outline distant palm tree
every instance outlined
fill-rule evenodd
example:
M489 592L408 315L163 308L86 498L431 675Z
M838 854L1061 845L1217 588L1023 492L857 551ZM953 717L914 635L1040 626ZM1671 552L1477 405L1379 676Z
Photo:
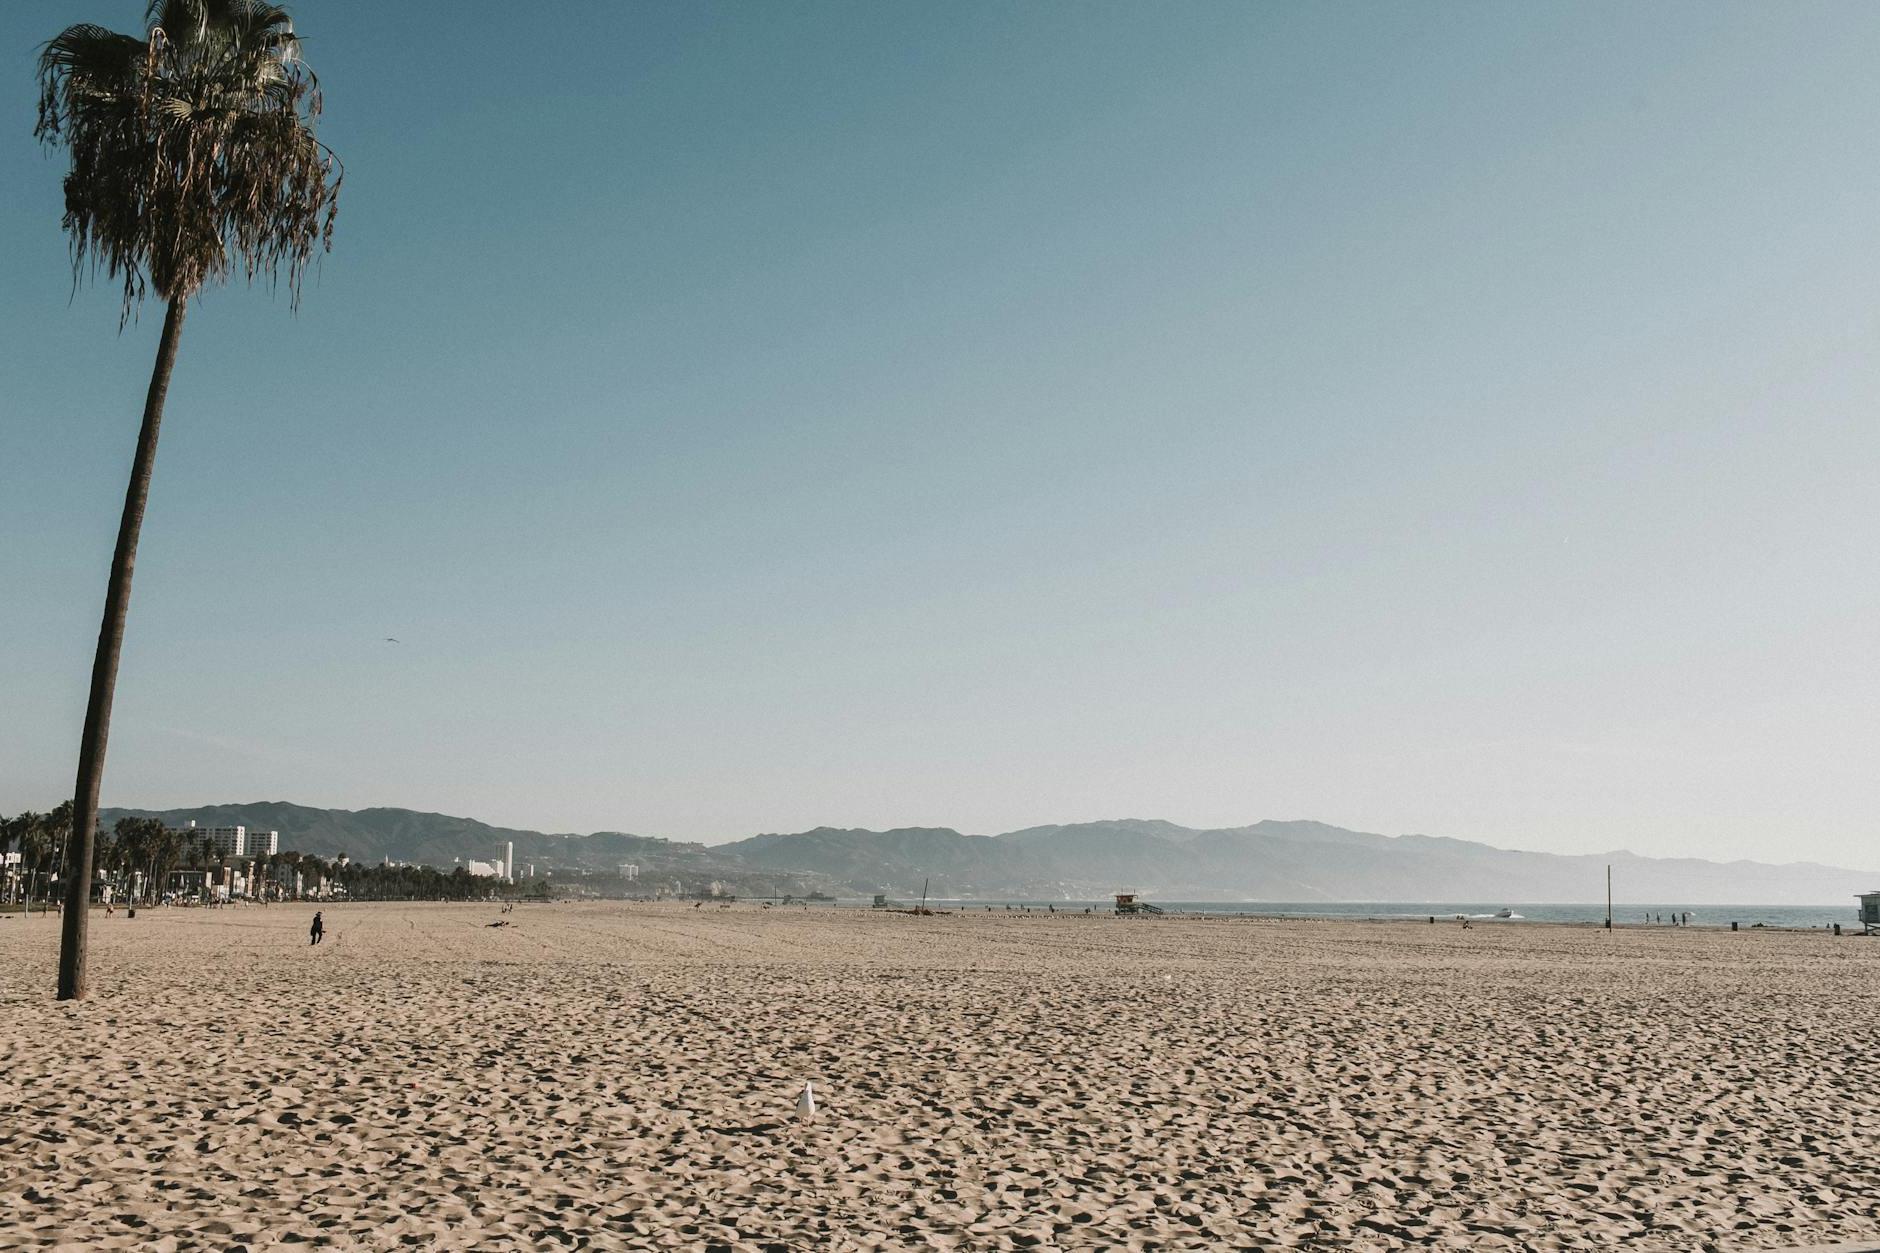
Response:
M153 835L150 872L150 899L152 903L162 902L170 874L179 859L182 846L182 836L177 830L160 825Z
M0 830L0 846L19 856L17 868L10 872L11 890L10 895L25 903L30 913L30 871L32 851L41 819L41 815L29 810L7 820Z
M139 875L147 878L149 863L155 852L165 826L160 819L127 816L117 819L114 829L126 894L127 901L132 904L138 903Z
M286 11L259 0L150 0L143 38L81 23L51 39L39 58L38 138L70 149L63 225L71 236L75 279L101 269L124 285L120 328L150 287L167 306L113 559L80 750L58 979L59 999L81 998L86 992L86 936L100 785L133 569L163 408L187 304L206 284L223 280L238 266L248 279L285 277L294 304L306 266L329 246L340 177L336 159L312 134L321 103L317 80L299 61L299 44Z
M51 885L59 859L69 843L73 812L72 802L66 801L46 813L20 815L24 825L21 830L26 909L29 915L33 896L37 890L43 912L49 912L52 895Z
M7 859L18 853L21 859L17 869L6 869L4 875L0 875L0 899L10 904L23 879L25 846L33 825L38 821L38 815L28 810L18 815L0 821L0 866L10 867L16 864Z
M52 898L50 882L54 872L68 852L73 836L75 812L74 804L70 799L61 803L42 817L52 855L48 863L48 888L45 899L49 902Z

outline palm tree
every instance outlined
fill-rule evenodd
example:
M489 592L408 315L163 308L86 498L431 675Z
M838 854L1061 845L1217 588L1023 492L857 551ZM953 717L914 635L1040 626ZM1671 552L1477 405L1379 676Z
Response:
M15 890L21 882L24 874L24 854L29 832L39 818L31 811L25 811L18 815L0 822L0 870L14 863L4 860L17 853L21 859L18 870L6 870L0 880L0 901L11 902Z
M47 889L44 899L48 906L53 898L51 883L64 858L68 854L73 835L75 810L72 800L66 800L42 816L47 844L50 854L47 870Z
M179 831L163 826L153 833L150 874L151 896L152 903L161 902L170 872L179 859L182 846L182 837Z
M100 828L94 840L94 867L100 878L114 877L117 862L121 852L115 830L108 830Z
M45 814L26 812L9 822L10 834L20 843L22 895L26 912L29 916L35 890L39 891L43 913L49 911L53 870L69 838L73 811L71 801L66 801Z
M18 898L30 914L30 867L41 816L29 809L6 821L1 839L13 846L9 851L16 852L20 859L16 870L12 872L11 879Z
M117 819L115 831L129 903L136 904L140 894L137 890L139 876L143 876L147 884L151 863L167 830L161 819L129 816Z
M101 269L124 285L120 329L150 287L167 306L113 558L80 749L58 981L59 999L81 998L86 992L86 931L100 786L133 569L163 409L187 304L207 284L223 280L238 266L248 279L285 277L294 304L307 265L329 246L340 178L337 160L312 134L321 103L317 80L300 62L298 41L286 11L261 0L150 0L142 38L83 24L70 27L46 44L39 59L38 139L70 149L63 224L71 237L75 280Z
M302 855L294 850L289 849L280 851L279 858L282 869L279 878L283 899L296 899L295 879L302 869Z

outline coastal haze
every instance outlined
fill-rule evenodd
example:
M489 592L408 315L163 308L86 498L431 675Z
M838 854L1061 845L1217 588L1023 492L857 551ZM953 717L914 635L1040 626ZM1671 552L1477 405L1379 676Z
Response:
M152 815L171 825L240 826L281 832L282 847L321 855L425 863L447 869L512 842L517 860L546 875L558 871L605 880L630 862L641 878L615 887L619 892L698 891L710 880L742 894L919 894L957 898L1090 900L1124 889L1195 902L1429 901L1582 902L1601 898L1610 865L1626 902L1850 906L1855 893L1880 889L1880 873L1804 863L1770 864L1646 858L1623 852L1575 857L1501 849L1474 842L1418 835L1387 837L1306 821L1269 821L1222 830L1193 830L1162 821L1127 820L1038 827L994 836L967 835L944 827L875 831L822 828L791 834L765 834L709 846L617 832L576 835L501 828L467 819L400 809L342 810L258 802L168 810L110 810L105 816Z

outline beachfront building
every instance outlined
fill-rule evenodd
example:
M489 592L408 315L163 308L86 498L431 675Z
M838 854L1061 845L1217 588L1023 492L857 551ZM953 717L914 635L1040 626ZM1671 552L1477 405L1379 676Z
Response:
M211 868L205 869L173 869L163 887L166 900L182 902L229 902L238 891L241 876L224 868Z
M212 851L220 857L248 857L276 855L279 851L279 831L250 831L243 825L202 827L194 820L189 820L184 827L174 831L186 841L207 839Z
M240 825L202 827L194 820L189 820L177 833L188 843L206 841L211 851L220 856L239 856L244 852L246 837L246 828Z
M492 861L472 860L462 863L469 874L480 877L492 877L510 883L515 881L513 853L513 843L507 843Z
M629 882L636 881L638 877L639 869L636 864L622 863L618 865L618 873L622 879Z

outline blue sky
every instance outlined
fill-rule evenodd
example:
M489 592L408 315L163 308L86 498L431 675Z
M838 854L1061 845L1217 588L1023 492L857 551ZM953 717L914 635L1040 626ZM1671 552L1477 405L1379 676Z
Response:
M816 825L952 825L971 832L1124 815L1211 826L1290 816L1548 849L1871 863L1880 780L1875 389L1880 9L1859 5L623 4L575 6L553 23L509 5L426 6L309 0L294 6L347 172L337 239L296 316L263 288L211 291L186 324L141 550L104 800L156 806L255 799L436 809L511 825L718 840ZM73 288L58 218L60 162L30 138L34 49L73 19L135 29L141 2L13 0L0 10L0 77L16 121L0 131L0 811L47 806L68 794L106 568L160 312L119 335L109 286Z

